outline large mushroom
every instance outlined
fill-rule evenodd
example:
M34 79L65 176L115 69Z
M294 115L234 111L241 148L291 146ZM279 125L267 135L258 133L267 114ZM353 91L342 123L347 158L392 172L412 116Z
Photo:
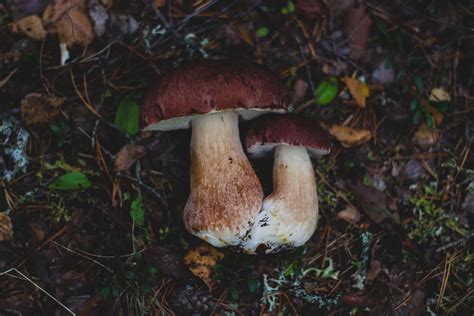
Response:
M317 158L330 152L328 137L324 131L312 120L289 114L280 115L270 114L256 119L250 123L245 142L248 153L251 158L261 158L274 152L273 179L273 192L264 199L262 210L258 215L251 230L242 246L245 252L250 253L263 252L268 253L303 245L313 234L316 228L318 219L318 204L316 180L310 157Z
M184 222L188 231L213 245L218 247L239 245L248 233L251 226L261 209L263 198L263 189L242 148L238 124L239 116L246 120L268 112L285 112L287 108L287 91L285 86L275 74L256 64L236 60L224 61L213 60L190 63L174 70L161 77L151 88L144 101L142 116L147 131L165 131L192 127L191 148L191 182L190 194L184 210Z

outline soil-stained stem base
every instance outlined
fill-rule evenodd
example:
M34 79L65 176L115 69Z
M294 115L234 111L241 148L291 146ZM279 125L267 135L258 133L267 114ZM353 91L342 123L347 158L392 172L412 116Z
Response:
M223 112L203 116L192 121L191 158L191 192L184 211L184 221L187 228L193 234L217 247L230 246L235 246L241 243L261 209L263 198L263 191L258 178L243 151L239 136L238 123L238 114L231 112Z

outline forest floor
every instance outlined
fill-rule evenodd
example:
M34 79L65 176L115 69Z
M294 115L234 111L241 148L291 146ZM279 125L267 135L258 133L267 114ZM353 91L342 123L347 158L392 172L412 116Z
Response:
M474 1L437 0L393 1L317 0L261 1L115 0L8 0L0 5L0 315L474 315L474 159L471 150L474 137ZM140 108L151 81L188 60L239 58L259 63L276 72L288 87L293 111L320 123L328 132L334 150L314 163L321 214L316 232L303 247L274 254L253 256L212 248L186 231L181 215L189 193L190 130L151 133L140 131ZM266 192L271 192L272 159L252 162Z

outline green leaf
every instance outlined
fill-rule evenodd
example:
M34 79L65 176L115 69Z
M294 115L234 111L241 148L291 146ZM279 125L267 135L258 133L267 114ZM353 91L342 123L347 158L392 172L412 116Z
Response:
M235 285L232 285L230 289L230 294L233 301L237 301L239 299L239 295L238 290Z
M417 99L413 99L410 104L410 109L413 113L419 106L419 103Z
M142 226L144 225L145 219L145 215L144 206L142 198L138 196L132 203L131 206L130 215L132 219L137 225Z
M419 108L415 113L413 117L413 121L415 125L416 123L416 125L420 123L421 119L421 111Z
M336 78L332 77L321 82L318 86L314 91L315 101L317 105L325 105L331 102L336 96L338 91Z
M73 190L86 189L90 187L91 183L85 174L81 172L69 172L57 178L52 182L48 186L49 189L58 190Z
M254 278L248 278L247 281L247 285L250 293L256 293L258 285L257 280Z
M269 29L267 27L263 26L261 27L259 27L256 32L257 37L262 38L268 36L269 32Z
M130 135L134 135L138 133L139 129L139 117L140 109L136 101L135 101L130 98L126 97L120 103L116 115L115 120L115 124L122 130L130 134Z
M423 84L422 79L418 76L417 76L414 78L416 87L418 91L418 92L422 93L423 91Z
M295 7L294 3L290 0L287 2L287 6L281 9L281 13L285 15L287 15L293 13L295 11Z

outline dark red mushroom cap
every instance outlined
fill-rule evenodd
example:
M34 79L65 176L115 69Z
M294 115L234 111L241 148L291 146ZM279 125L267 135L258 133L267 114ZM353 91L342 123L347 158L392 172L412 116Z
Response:
M169 130L189 127L189 123L194 115L233 109L237 110L244 118L252 118L265 111L272 112L285 112L288 106L288 91L278 75L256 64L238 60L209 60L188 63L164 75L152 85L144 100L144 105L142 113L142 119L146 130Z
M329 137L325 131L313 120L291 114L270 114L257 118L251 122L246 134L245 144L249 155L253 158L259 158L271 153L276 146L281 145L305 146L311 156L315 158L330 153L330 148Z

